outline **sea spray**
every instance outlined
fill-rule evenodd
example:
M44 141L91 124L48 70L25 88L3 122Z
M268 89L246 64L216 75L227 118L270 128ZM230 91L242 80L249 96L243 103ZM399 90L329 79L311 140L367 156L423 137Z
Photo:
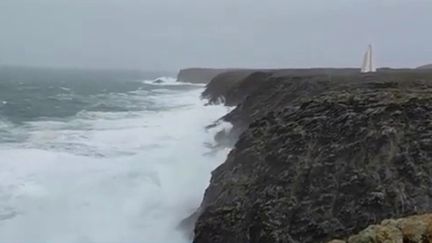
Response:
M198 207L210 177L210 173L225 157L228 150L219 150L215 153L210 153L207 144L212 143L217 129L208 130L204 128L228 112L224 106L206 106L199 98L203 86L173 83L163 79L161 84L152 81L142 82L146 86L124 92L104 92L83 97L89 105L72 116L42 117L21 122L13 126L6 122L10 134L19 134L22 138L12 142L3 140L0 144L0 198L0 242L187 242L182 233L176 230L178 223ZM57 102L72 102L64 96L65 91L71 93L70 98L75 99L74 89L68 88L53 96L58 98Z

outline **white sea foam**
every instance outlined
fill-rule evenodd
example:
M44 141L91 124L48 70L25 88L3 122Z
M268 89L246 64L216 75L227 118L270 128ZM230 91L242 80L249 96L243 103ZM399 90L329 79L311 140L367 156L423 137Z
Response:
M73 118L63 121L45 121L29 122L23 126L29 135L25 142L12 145L0 145L0 242L149 242L156 243L187 242L175 228L181 219L189 215L199 204L210 177L210 171L225 159L226 150L210 156L207 148L204 144L212 141L213 132L203 128L227 112L226 108L219 106L204 106L198 95L202 90L197 88L191 91L166 92L149 98L162 106L173 107L169 109L126 112L95 112L83 111ZM132 94L139 97L140 92Z
M188 84L186 85L191 85L201 87L205 86L205 84L199 83L182 82L178 82L176 78L168 77L162 77L152 80L144 80L143 83L148 84L154 84L164 86L183 85Z

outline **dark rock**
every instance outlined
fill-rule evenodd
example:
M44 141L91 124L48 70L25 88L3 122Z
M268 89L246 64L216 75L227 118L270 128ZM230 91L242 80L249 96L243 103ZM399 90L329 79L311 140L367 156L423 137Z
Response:
M226 102L238 103L237 107L224 118L233 124L239 135L239 139L225 162L212 173L212 178L203 200L195 227L194 243L287 242L297 242L301 243L324 242L334 238L344 238L384 219L432 211L432 162L432 103L431 74L391 70L364 78L361 74L342 72L331 75L296 73L292 75L281 75L270 72L253 73L238 81L227 90L222 92ZM242 88L242 84L247 86L255 85L259 87Z

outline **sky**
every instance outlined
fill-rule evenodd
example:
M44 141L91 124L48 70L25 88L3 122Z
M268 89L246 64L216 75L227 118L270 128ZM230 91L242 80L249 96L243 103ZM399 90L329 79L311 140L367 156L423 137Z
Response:
M377 67L413 67L432 62L432 33L430 25L432 21L432 0L215 0L0 0L0 65L17 65L92 68L121 68L151 70L175 70L186 67L304 68L309 67L359 67L368 44L373 43Z

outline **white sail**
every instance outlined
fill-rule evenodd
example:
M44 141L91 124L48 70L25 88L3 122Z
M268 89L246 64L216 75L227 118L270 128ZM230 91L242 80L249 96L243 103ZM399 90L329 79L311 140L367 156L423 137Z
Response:
M373 64L373 56L372 47L373 46L369 45L368 49L364 56L363 64L361 70L362 73L375 72L376 72L376 69Z
M368 72L369 62L369 51L367 51L364 56L363 62L361 70L362 73Z

